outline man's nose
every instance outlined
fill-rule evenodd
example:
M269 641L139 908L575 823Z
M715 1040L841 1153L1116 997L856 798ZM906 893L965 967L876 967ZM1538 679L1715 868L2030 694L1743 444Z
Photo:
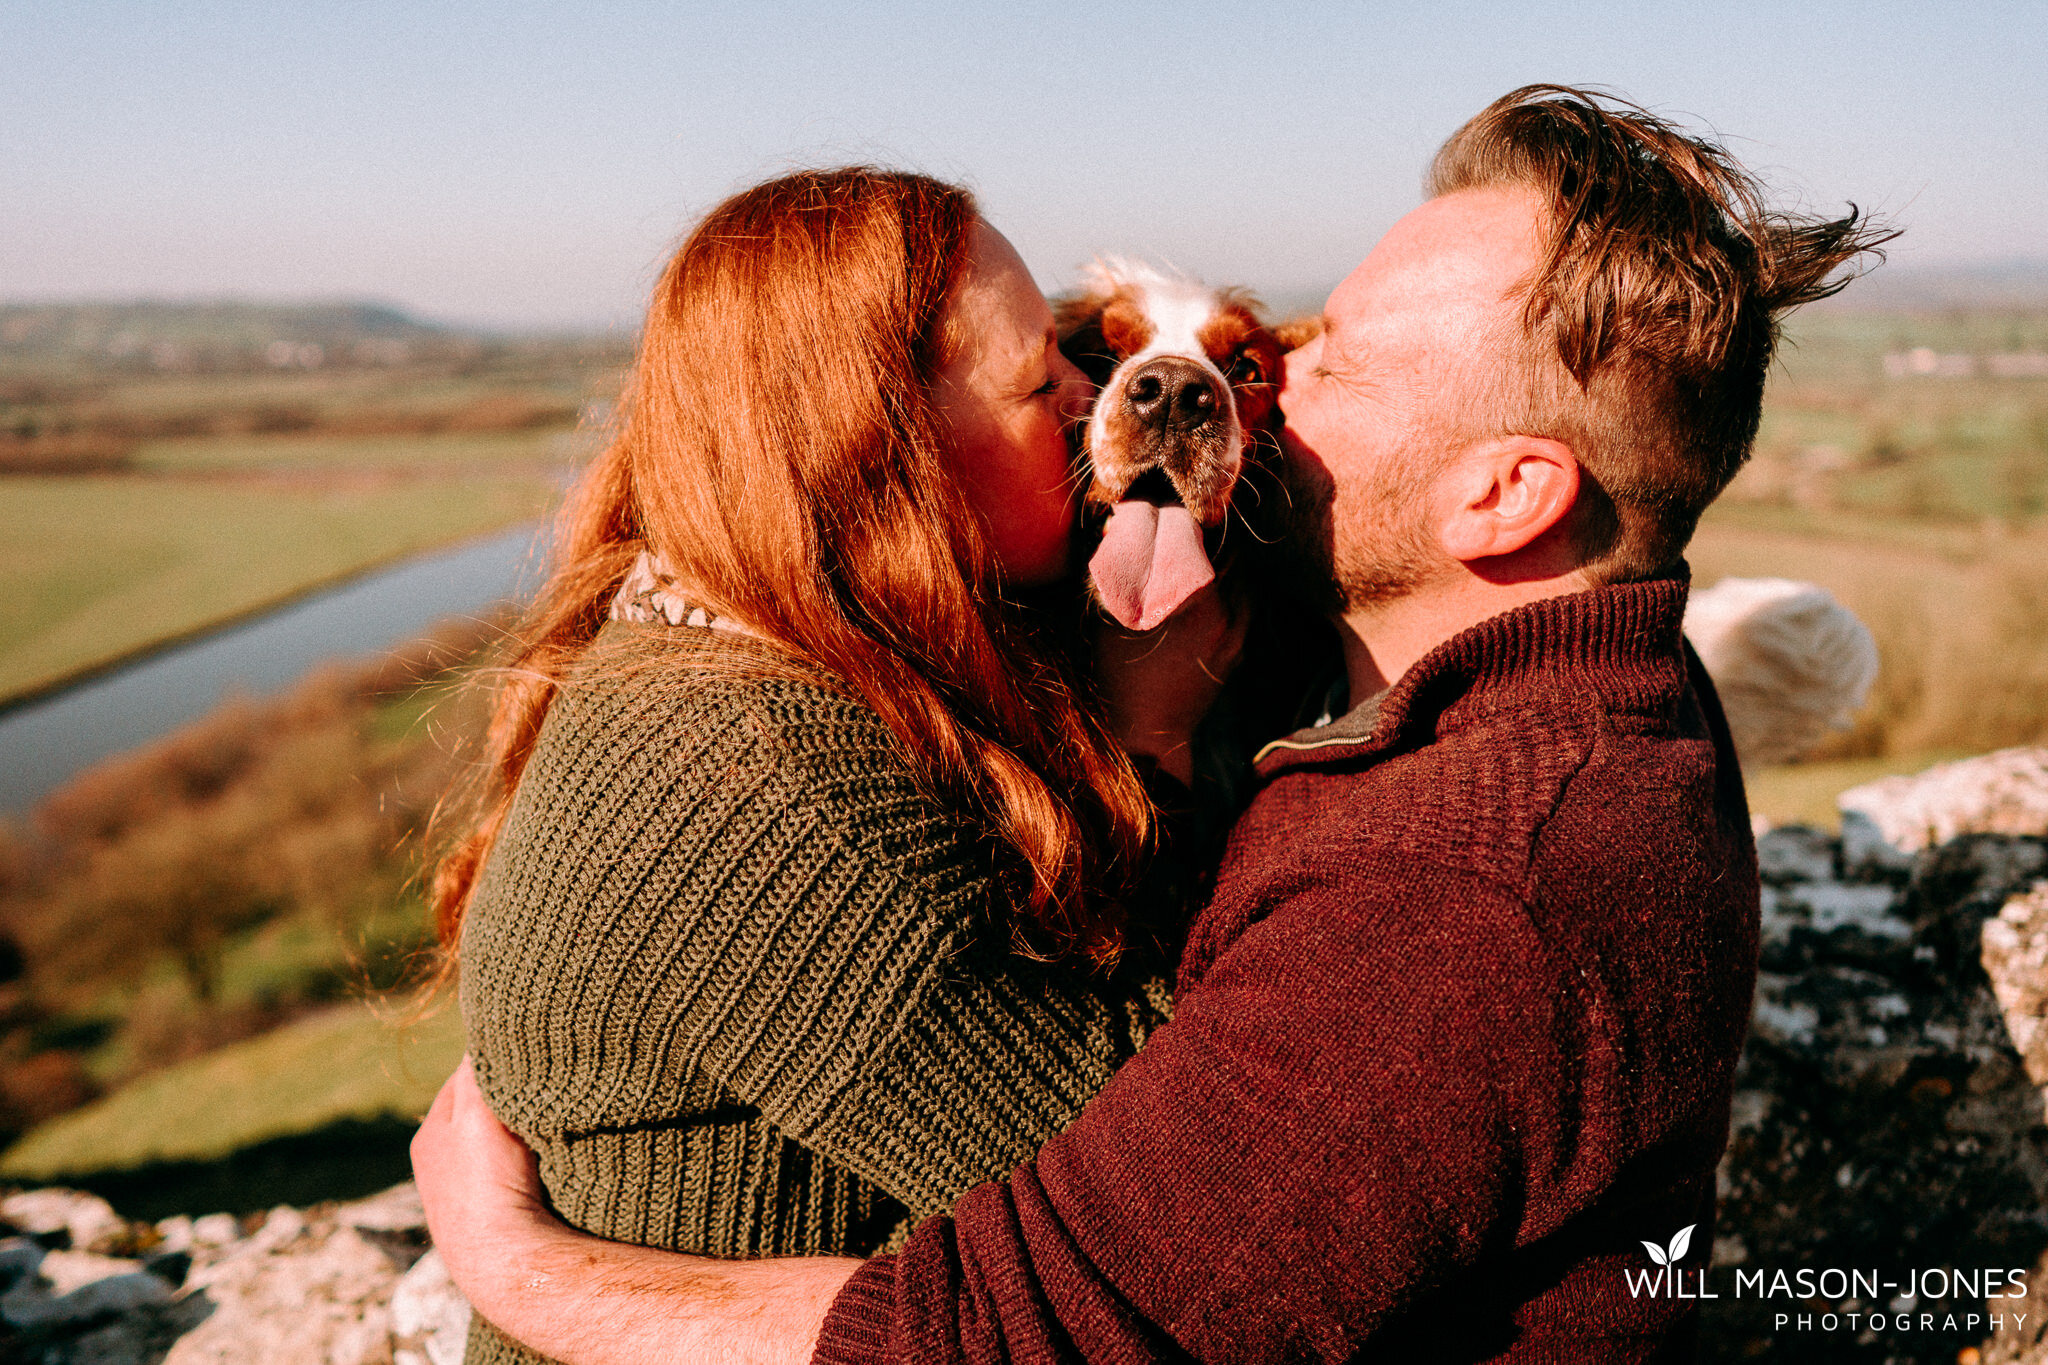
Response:
M1219 409L1219 396L1214 379L1201 366L1180 357L1162 357L1149 362L1134 371L1126 385L1125 402L1142 423L1170 431L1191 431L1212 419Z
M1318 336L1302 346L1283 355L1281 385L1275 399L1283 420L1288 420L1300 406L1305 404L1309 378L1316 364L1322 338Z
M1282 394L1292 388L1298 388L1303 378L1315 362L1315 357L1320 352L1322 339L1319 335L1303 345L1282 355Z

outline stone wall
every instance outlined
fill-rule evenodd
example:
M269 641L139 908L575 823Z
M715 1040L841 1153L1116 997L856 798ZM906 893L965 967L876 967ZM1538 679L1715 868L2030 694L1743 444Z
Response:
M1722 1165L1712 1281L1725 1296L1705 1305L1706 1360L1782 1362L1878 1361L2048 1365L2048 1135L2043 1108L2048 1078L2048 995L2041 976L2048 952L2048 842L2032 837L1968 833L1910 856L1883 838L1873 821L1852 813L1839 840L1802 827L1767 831L1758 840L1764 887L1760 975L1750 1038L1739 1068L1730 1147ZM1874 1295L1736 1300L1726 1295L1736 1272L1819 1271L1834 1267L1900 1286ZM1906 1297L1907 1272L2023 1269L2034 1298L2003 1298L2016 1287L2001 1275L1996 1299L1969 1293Z

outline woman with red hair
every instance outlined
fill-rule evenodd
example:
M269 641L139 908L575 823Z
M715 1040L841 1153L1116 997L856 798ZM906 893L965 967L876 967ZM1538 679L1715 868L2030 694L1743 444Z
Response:
M502 676L490 736L490 788L434 881L441 940L461 964L462 1002L479 1083L497 1114L536 1151L551 1203L573 1225L614 1240L725 1256L880 1251L977 1182L1004 1175L1068 1122L1165 1014L1164 953L1118 909L1152 842L1151 807L1129 756L1087 707L1050 637L1062 615L1023 604L1068 579L1075 492L1066 433L1087 385L1054 348L1051 315L1020 259L961 189L918 176L854 168L790 175L739 194L711 212L677 251L655 291L617 437L580 479L560 519L553 568ZM480 1322L471 1336L471 1362L534 1358ZM1125 722L1163 748L1175 727Z

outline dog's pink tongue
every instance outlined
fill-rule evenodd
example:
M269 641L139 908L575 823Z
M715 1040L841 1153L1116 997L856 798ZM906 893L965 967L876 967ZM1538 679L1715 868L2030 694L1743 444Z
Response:
M1126 500L1116 504L1105 527L1101 543L1090 563L1091 578L1105 607L1124 627L1148 631L1167 619L1188 597L1213 580L1214 573L1204 548L1201 529L1183 505L1160 506L1139 500Z

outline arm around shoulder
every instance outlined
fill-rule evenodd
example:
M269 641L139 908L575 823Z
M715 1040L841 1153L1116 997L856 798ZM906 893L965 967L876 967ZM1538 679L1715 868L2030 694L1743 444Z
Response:
M1166 1359L1253 1361L1343 1357L1422 1295L1520 1233L1529 1172L1569 1151L1577 1013L1554 989L1559 970L1512 896L1463 876L1405 868L1412 876L1383 885L1298 885L1224 952L1145 1049L1030 1166L964 1196L951 1219L926 1222L901 1254L868 1262L836 1300L818 1346L820 1362Z

